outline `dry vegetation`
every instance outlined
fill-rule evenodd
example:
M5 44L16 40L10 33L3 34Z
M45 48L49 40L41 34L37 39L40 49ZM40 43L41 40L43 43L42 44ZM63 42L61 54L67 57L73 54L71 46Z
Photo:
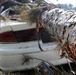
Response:
M29 70L18 71L16 72L4 72L0 71L0 75L39 75L37 71L36 72L36 68ZM56 66L56 68L57 68L63 73L61 74L60 74L53 70L54 72L54 74L52 75L76 75L76 74L71 73L71 72L68 65L66 64L64 65ZM76 71L76 64L72 63L71 65L74 71L75 73Z

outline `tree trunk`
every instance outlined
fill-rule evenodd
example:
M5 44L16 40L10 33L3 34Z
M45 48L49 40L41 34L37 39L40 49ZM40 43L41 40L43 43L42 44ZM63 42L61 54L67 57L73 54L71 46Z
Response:
M41 18L42 21L44 26L48 31L50 34L51 35L55 37L61 45L62 47L62 52L63 54L62 55L67 53L69 57L75 60L76 60L76 12L75 11L71 11L57 8L52 9L48 10L48 9L42 13Z

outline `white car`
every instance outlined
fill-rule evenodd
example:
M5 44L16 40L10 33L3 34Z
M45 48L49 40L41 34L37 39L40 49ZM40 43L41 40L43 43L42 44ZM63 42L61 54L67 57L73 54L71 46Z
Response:
M7 20L5 16L4 19L5 17L5 20L1 20L0 23L0 69L4 70L5 71L16 71L21 70L34 68L36 66L41 62L41 60L33 59L36 58L41 59L49 62L53 64L54 65L58 65L67 63L67 60L64 58L60 58L60 56L61 50L60 50L57 48L55 47L58 47L58 43L54 41L55 42L51 42L50 39L50 37L48 33L44 30L42 29L40 33L40 44L43 50L43 51L40 50L38 46L38 42L36 34L36 25L34 24L30 25L26 22L22 22Z

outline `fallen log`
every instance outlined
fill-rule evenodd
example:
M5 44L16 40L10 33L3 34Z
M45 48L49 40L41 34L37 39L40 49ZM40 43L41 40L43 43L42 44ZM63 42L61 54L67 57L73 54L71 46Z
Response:
M60 44L62 48L62 56L66 55L71 58L75 60L76 60L76 12L75 11L71 11L57 8L55 8L51 10L47 10L43 12L41 18L44 26L48 31L50 34L51 35L53 35L53 37L57 38L56 39Z
M76 60L76 11L73 10L69 11L71 10L66 10L58 8L54 5L52 4L47 5L49 4L46 5L42 7L43 6L39 7L41 6L35 8L31 10L30 11L28 14L29 19L27 19L31 22L39 22L36 24L42 25L49 33L51 35L60 43L62 50L62 55L60 56L66 56L70 58L71 59L72 59Z

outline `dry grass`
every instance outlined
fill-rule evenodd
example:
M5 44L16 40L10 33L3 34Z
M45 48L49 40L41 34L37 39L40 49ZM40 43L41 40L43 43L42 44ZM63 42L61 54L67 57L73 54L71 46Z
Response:
M24 21L28 21L29 17L28 16L28 12L29 14L30 10L25 8L23 5L21 8L20 18Z

